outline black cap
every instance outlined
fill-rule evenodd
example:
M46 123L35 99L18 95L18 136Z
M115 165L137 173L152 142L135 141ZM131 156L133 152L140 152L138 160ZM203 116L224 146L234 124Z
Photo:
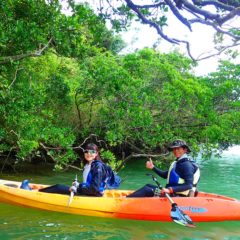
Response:
M187 153L190 153L191 151L187 144L184 140L179 139L174 141L173 141L168 148L171 152L174 148L182 147L187 149Z

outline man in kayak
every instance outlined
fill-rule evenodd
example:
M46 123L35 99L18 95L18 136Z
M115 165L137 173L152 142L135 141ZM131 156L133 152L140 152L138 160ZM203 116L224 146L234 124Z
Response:
M176 158L176 160L172 163L167 171L164 171L154 166L154 165L151 159L146 162L146 168L153 170L156 174L165 179L167 179L167 183L165 188L159 189L156 185L148 184L136 191L126 197L143 197L164 196L166 192L171 196L181 196L185 197L189 196L193 196L196 191L196 187L198 182L200 178L200 171L197 165L188 155L191 151L189 147L184 140L176 140L169 146L169 150L172 151Z
M65 185L57 184L40 190L38 191L52 193L69 194L72 190L75 194L79 195L98 196L102 196L105 189L108 188L117 188L121 181L120 177L114 174L110 167L103 163L100 157L98 148L95 144L91 143L85 147L84 152L84 159L85 164L83 172L83 182L79 184L77 181L73 181L73 186L71 187Z

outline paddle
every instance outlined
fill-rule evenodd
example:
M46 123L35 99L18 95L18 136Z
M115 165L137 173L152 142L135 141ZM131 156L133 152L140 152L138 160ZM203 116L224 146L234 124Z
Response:
M79 185L77 177L77 173L76 176L72 185L69 199L67 207L68 206L69 207L72 202L74 195L77 191L77 189Z
M170 214L173 221L178 224L188 227L195 227L195 226L193 222L189 216L181 210L169 195L168 193L165 193L166 196L170 202L172 207L171 212ZM160 183L158 182L156 177L153 174L149 174L149 173L145 175L151 176L153 180L157 185L160 190L163 189Z

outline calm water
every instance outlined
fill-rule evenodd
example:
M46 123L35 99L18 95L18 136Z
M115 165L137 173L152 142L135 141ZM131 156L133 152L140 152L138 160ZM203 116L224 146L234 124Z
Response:
M64 239L68 240L73 239L97 239L101 240L134 239L160 239L173 240L177 239L182 240L240 240L240 221L230 222L202 223L198 223L195 229L186 228L173 223L165 223L141 221L117 220L101 218L88 217L44 211L8 205L0 203L0 240L11 239ZM233 197L240 199L240 192L239 188L240 178L240 148L234 148L229 151L224 153L223 157L219 159L212 159L209 161L201 161L201 181L199 185L200 190L208 192L213 192ZM120 174L124 180L121 189L136 189L146 183L151 183L151 179L145 175L149 170L145 170L145 161L139 161L130 163ZM75 176L76 172L56 174L52 173L43 175L25 176L1 175L0 178L19 180L27 178L33 182L50 184L59 183L70 184Z

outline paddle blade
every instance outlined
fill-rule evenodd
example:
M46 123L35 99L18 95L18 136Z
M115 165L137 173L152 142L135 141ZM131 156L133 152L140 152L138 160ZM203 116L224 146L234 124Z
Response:
M72 202L74 196L74 192L72 190L70 193L69 201L68 202L68 206L67 204L68 208Z
M173 205L172 203L171 216L172 220L176 223L184 226L191 227L195 227L194 223L193 222L190 217L186 214L180 209L178 207L175 203Z

